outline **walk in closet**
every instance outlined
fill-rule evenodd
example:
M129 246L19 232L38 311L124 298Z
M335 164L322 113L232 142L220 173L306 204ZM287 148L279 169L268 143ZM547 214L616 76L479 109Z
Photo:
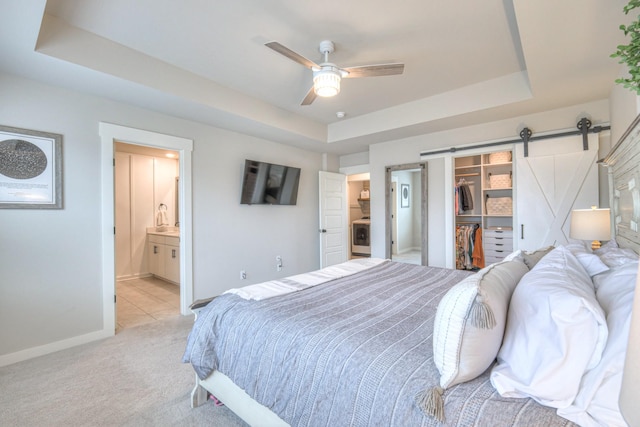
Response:
M500 260L513 251L513 172L512 151L501 151L454 158L455 177L454 194L455 230L455 264L457 269L475 270Z

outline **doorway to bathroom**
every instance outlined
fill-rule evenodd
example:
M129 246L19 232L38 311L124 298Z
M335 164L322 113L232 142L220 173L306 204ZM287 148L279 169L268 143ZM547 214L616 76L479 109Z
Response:
M146 243L141 249L150 252L157 252L178 260L168 271L175 278L170 286L179 283L179 313L185 315L189 314L189 305L193 300L192 245L192 193L191 172L193 140L170 135L101 122L98 127L101 140L102 176L102 238L103 272L102 276L103 298L103 328L106 333L112 334L116 333L116 321L117 303L123 298L116 294L116 237L118 233L116 228L116 188L116 144L124 142L140 149L149 148L175 152L178 156L178 174L173 176L173 185L176 200L172 204L170 195L159 203L151 202L151 219L149 225L143 227ZM169 206L175 204L175 216L168 215L165 211L166 220L158 216L160 203ZM149 231L161 233L173 233L173 235L161 234L152 239L148 238ZM135 210L131 210L128 216L140 216ZM175 229L170 229L172 221L179 223ZM133 173L129 179L138 180L137 174ZM132 191L139 194L140 190L134 185ZM161 221L160 226L156 225L159 217ZM167 274L166 270L158 275ZM171 273L171 269L177 272Z
M116 141L114 145L115 153L115 260L116 282L116 333L126 328L174 316L180 315L179 207L179 155L178 151L142 146Z

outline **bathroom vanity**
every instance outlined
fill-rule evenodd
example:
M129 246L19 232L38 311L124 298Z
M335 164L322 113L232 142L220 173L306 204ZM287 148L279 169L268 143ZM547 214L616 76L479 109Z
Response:
M165 231L157 231L155 227L147 230L148 265L149 272L155 276L176 284L180 284L180 249L179 244L180 240L179 233L179 229L172 227L167 227Z

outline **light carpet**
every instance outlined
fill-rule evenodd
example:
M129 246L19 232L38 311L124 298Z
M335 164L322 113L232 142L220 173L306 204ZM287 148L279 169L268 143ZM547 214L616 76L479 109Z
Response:
M193 316L178 316L123 330L113 337L0 368L0 426L197 426L246 427L245 423L224 406L215 406L211 401L193 410L190 406L190 394L194 384L194 372L190 365L181 363L187 336L193 323Z

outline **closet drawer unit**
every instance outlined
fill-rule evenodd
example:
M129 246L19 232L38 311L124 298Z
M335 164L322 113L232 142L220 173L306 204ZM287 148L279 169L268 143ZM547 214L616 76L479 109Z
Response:
M484 239L495 238L510 239L510 241L513 237L513 230L499 229L490 229L488 228L484 230Z
M511 240L507 241L503 241L499 243L489 243L485 242L484 245L484 250L485 252L490 251L508 251L512 252L513 248Z
M487 266L494 263L501 262L506 256L510 254L510 252L485 252L485 265Z

